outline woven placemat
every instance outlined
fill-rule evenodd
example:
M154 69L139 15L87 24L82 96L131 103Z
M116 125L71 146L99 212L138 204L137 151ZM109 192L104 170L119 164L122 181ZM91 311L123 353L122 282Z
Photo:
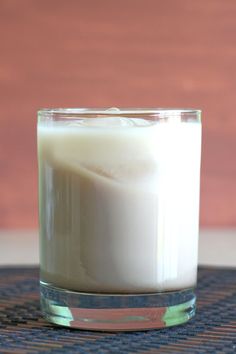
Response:
M166 329L145 331L141 332L107 333L84 331L55 327L45 322L40 313L39 302L38 269L34 268L0 268L0 353L15 353L19 354L32 353L95 353L99 354L112 353L220 353L236 353L236 270L230 269L219 269L201 268L199 272L198 289L198 308L196 317L187 324Z

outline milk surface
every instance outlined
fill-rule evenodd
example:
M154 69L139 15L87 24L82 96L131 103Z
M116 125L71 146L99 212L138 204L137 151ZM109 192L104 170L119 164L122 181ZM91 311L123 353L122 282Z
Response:
M83 292L122 293L143 293L174 290L193 287L196 282L198 237L201 125L195 122L180 122L178 118L164 122L154 122L140 119L112 118L89 118L71 122L59 121L40 122L38 128L39 181L41 252L41 280L58 287Z

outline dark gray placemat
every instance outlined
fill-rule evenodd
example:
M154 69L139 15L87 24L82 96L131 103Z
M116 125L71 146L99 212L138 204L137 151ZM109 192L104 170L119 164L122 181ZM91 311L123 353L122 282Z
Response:
M95 353L99 354L112 353L214 353L236 353L236 270L232 269L203 268L199 269L198 292L198 308L196 317L187 324L165 329L140 332L112 333L107 333L84 331L55 327L45 322L40 313L39 302L38 269L34 268L0 268L0 353L15 353L19 354L32 353Z

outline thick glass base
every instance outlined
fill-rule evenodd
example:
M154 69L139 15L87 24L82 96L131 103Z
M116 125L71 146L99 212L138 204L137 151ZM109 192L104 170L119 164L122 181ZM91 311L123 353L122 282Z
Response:
M81 293L54 287L41 281L40 287L41 295L41 306L44 317L50 322L58 325L89 330L114 331L119 331L142 330L168 327L185 323L195 315L196 303L196 297L192 289L178 291L157 293L145 294L113 294Z

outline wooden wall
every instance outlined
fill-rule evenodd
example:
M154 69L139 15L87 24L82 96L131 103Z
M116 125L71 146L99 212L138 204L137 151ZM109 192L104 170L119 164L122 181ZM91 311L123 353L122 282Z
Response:
M236 94L236 0L118 0L1 0L0 5L0 206L0 228L37 228L37 173L36 150L36 110L41 107L65 107L86 106L95 107L114 106L127 107L131 106L184 107L203 108L203 148L201 202L201 226L236 226L236 116L235 112Z

